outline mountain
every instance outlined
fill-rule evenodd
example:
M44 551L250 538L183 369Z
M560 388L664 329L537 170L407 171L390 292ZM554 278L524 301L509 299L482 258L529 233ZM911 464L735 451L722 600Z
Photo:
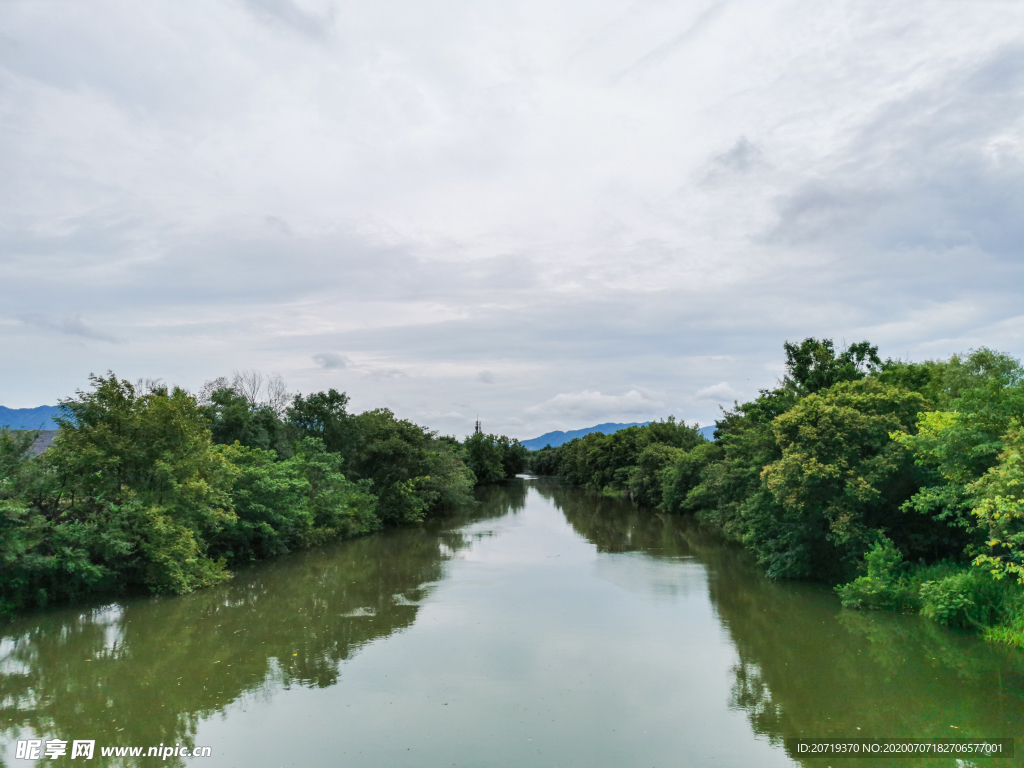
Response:
M605 434L610 434L632 426L645 426L651 422L644 422L640 423L606 423L587 428L567 432L555 431L547 433L539 437L521 442L529 450L538 450L546 446L557 447L576 438L584 436L593 432L601 432ZM707 440L714 441L714 434L715 426L711 425L698 430Z
M34 408L12 409L0 405L0 427L8 427L12 429L30 429L55 430L58 426L51 420L58 412L58 406L41 406ZM608 434L633 426L644 426L651 422L637 422L635 423L606 423L568 432L558 431L550 432L533 439L523 441L523 445L530 450L537 450L548 445L555 447L593 432ZM714 425L700 428L699 432L708 440L713 440Z
M538 450L548 445L556 447L577 438L582 437L593 432L601 432L605 434L610 434L632 426L644 426L650 422L640 423L606 423L587 428L567 432L559 431L550 432L533 439L527 440L522 443L528 450Z
M49 430L57 430L57 425L52 421L52 417L58 414L58 406L41 406L34 408L11 409L0 405L0 427L8 427L12 429Z

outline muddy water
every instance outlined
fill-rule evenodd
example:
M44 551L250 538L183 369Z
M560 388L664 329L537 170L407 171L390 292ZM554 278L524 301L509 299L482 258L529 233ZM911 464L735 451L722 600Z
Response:
M20 739L96 741L94 760L42 759L44 765L363 766L799 766L783 743L787 737L1024 737L1024 655L906 616L844 612L826 588L769 582L737 551L722 546L682 519L637 511L631 505L540 480L520 480L481 492L481 505L462 517L288 556L238 573L232 583L187 597L140 599L33 615L0 627L0 760L7 766L32 765L15 754ZM161 746L210 747L210 757L102 757L101 748ZM886 765L886 760L804 760L805 765ZM893 759L891 765L958 765L954 759ZM977 761L977 765L1022 765L1018 759Z

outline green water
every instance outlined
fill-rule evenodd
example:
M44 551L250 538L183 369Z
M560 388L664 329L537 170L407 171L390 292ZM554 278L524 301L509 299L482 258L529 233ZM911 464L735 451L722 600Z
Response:
M301 553L242 571L228 585L182 598L147 598L39 614L0 626L0 760L11 767L33 763L15 758L18 739L95 739L94 760L41 760L39 764L249 766L797 766L781 741L787 737L1024 737L1024 655L910 617L843 611L826 588L766 582L740 553L717 544L684 520L638 511L626 502L600 498L547 481L521 480L483 492L481 506L461 518ZM211 747L208 758L101 758L100 746L155 746L161 743ZM884 760L807 760L806 765L885 765ZM891 765L958 765L954 759L902 759ZM1021 765L1015 760L977 760L978 765Z

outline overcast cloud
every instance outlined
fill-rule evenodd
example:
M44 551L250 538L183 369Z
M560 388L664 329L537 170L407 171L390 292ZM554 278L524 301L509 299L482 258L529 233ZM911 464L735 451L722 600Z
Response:
M548 430L667 416L710 424L721 406L772 385L781 372L782 342L811 335L877 343L884 357L935 358L982 344L1024 355L1024 2L747 0L507 0L503 2L333 2L329 0L0 0L0 403L13 408L49 404L85 385L90 371L160 379L198 390L204 380L245 368L279 372L293 390L343 389L357 410L382 406L445 433L467 434L478 413L486 429L528 439Z

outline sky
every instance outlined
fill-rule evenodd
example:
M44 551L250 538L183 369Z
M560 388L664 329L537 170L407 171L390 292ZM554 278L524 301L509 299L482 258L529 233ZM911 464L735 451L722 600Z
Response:
M527 439L551 430L665 417L710 425L722 408L774 385L783 372L782 343L810 336L877 343L882 357L922 360L986 346L1024 357L1024 3L983 0L713 0L553 0L348 2L327 0L0 0L0 404L14 408L53 404L87 385L90 372L154 379L196 390L207 380L243 369L279 373L292 391L344 390L356 412L380 406L445 434L468 435L478 415L486 431Z

